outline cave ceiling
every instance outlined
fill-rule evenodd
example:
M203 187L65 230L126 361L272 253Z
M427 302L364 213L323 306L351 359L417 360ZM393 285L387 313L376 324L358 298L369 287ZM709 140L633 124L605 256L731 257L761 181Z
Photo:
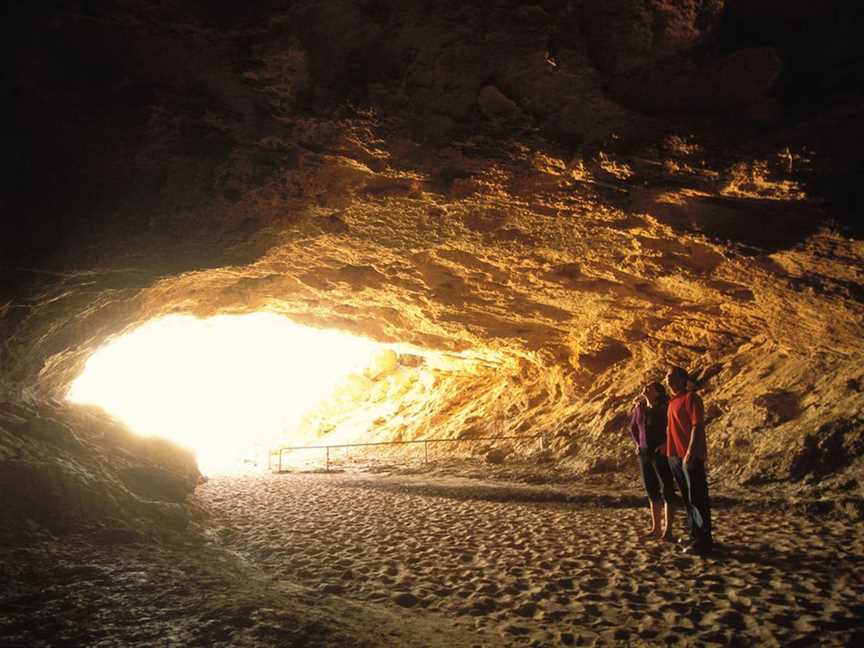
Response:
M311 326L341 329L390 343L485 359L496 375L477 379L478 390L508 379L522 429L587 427L600 433L615 421L613 410L635 394L642 379L674 361L704 378L722 428L736 434L786 422L774 406L793 395L795 414L815 425L861 409L863 250L860 227L861 52L853 36L861 18L851 4L828 9L817 3L630 0L462 3L359 1L236 3L127 0L119 3L10 3L7 40L15 44L14 78L4 91L14 113L6 137L13 167L5 176L2 301L4 391L60 397L87 357L107 339L158 315L276 312ZM782 437L764 443L766 455L783 445Z

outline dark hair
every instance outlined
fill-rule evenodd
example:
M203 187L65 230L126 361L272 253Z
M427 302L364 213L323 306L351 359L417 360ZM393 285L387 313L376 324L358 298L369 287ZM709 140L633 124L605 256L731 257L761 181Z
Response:
M689 379L688 372L681 367L672 365L667 372L666 381L667 384L675 394L688 390L689 385L688 384Z
M668 401L668 395L665 388L661 382L656 381L648 383L648 387L653 387L661 397L661 398Z
M669 370L670 375L675 377L686 383L689 379L688 372L683 368L679 366L671 366Z

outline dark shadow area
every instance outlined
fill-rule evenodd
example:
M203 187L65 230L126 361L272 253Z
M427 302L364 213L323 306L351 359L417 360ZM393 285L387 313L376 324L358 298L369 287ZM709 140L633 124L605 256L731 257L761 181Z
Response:
M333 482L334 486L359 488L462 500L478 500L502 502L561 505L577 508L610 508L614 509L643 508L647 503L646 495L630 490L623 491L577 483L548 486L530 485L500 481L491 482L464 478L449 481L445 478L424 478L420 472L414 477L379 478L358 476L356 474ZM789 507L788 500L763 498L748 498L723 495L711 496L711 508L721 510L739 508L750 510L769 510L776 507ZM795 508L816 515L829 512L833 507L823 510L809 506L807 502L801 502ZM676 494L675 505L680 509L683 505L680 495ZM320 470L308 472L326 472Z
M782 56L783 68L772 92L782 106L779 137L787 144L808 151L816 158L802 176L808 195L821 201L827 210L851 235L864 236L864 222L860 217L864 203L860 189L864 174L859 142L864 140L864 47L859 35L864 27L864 6L855 2L814 3L803 0L735 0L726 3L720 23L705 50L723 54L745 48L772 47Z
M543 504L554 504L583 507L634 508L644 506L644 498L629 494L617 494L594 492L576 492L503 483L490 484L477 481L458 483L448 483L444 480L438 481L411 481L407 480L387 481L377 478L367 478L357 477L334 482L334 486L355 488L448 498L458 500L478 500L500 502Z
M717 241L727 241L738 246L740 251L749 255L774 252L793 247L807 239L823 225L825 218L819 209L811 204L792 201L713 196L687 199L679 204L665 201L661 193L635 191L632 195L631 209L648 211L660 221L677 229L688 232L697 232Z
M751 564L799 573L824 574L832 571L832 565L826 561L824 556L811 556L807 554L782 552L770 546L765 545L758 547L728 543L716 543L709 559L714 560L734 560ZM856 555L845 555L844 560L844 569L860 568L864 563L864 557Z

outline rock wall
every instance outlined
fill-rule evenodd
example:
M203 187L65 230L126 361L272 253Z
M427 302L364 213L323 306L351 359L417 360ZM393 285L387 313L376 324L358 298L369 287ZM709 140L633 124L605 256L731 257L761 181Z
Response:
M373 438L426 434L478 435L485 430L552 434L554 455L583 471L613 470L629 461L622 422L642 382L675 362L693 371L709 409L710 452L718 475L748 483L793 480L844 484L861 470L863 246L860 213L861 52L855 35L862 19L851 4L643 0L462 3L372 1L239 3L124 1L111 6L80 2L10 3L3 26L16 54L13 78L3 91L14 112L7 135L13 168L5 177L0 304L2 391L13 420L44 420L42 410L77 434L103 425L49 401L60 397L98 345L148 319L175 312L204 315L270 310L312 326L333 327L427 350L483 359L488 363L458 374L437 373L435 388L374 427ZM4 423L5 456L42 491L68 482L59 443L35 440L31 424ZM168 459L152 459L154 472L100 472L94 492L114 493L109 515L139 499L171 502L195 480L187 463L167 495L154 486ZM75 456L115 452L85 443ZM37 476L39 456L54 457Z
M166 441L142 438L99 412L54 402L23 403L0 403L0 524L3 540L25 532L84 533L101 542L133 542L146 538L161 539L184 530L197 515L185 501L201 478L193 456Z

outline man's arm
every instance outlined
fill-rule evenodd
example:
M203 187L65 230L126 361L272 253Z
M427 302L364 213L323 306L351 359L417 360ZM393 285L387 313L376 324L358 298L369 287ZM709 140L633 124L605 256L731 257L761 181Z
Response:
M704 443L705 428L704 413L704 407L700 397L691 392L688 404L688 411L690 416L691 428L691 432L688 445L684 459L684 463L688 464L690 460L692 450L697 442L697 438L701 440L700 442Z
M673 456L672 451L672 434L671 430L672 420L671 415L668 415L668 410L667 412L666 438L665 449L666 449L665 454L667 458Z

